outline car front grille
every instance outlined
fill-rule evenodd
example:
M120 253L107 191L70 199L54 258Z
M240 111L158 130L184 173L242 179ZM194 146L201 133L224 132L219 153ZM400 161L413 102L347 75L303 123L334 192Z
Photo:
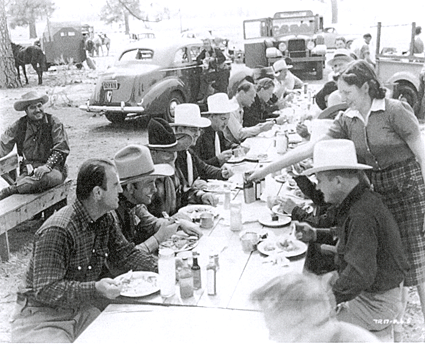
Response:
M305 40L301 39L296 39L292 40L288 40L288 46L289 56L292 57L306 57L306 47Z

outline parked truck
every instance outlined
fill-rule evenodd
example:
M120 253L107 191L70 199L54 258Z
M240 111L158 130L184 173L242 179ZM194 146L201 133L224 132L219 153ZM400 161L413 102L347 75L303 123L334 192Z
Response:
M409 50L404 52L399 51L398 47L381 47L382 38L382 25L380 21L377 26L376 57L376 71L378 76L385 86L393 91L393 98L406 100L413 108L418 99L419 81L419 75L425 60L423 52L420 56L413 53L415 35L416 23L412 22ZM409 42L408 37L406 37L406 42Z
M321 80L323 76L323 69L325 61L326 47L324 43L323 28L323 16L316 15L310 10L305 10L301 11L293 11L279 12L275 13L273 17L247 20L243 21L245 43L244 47L245 51L245 64L249 67L254 68L260 66L269 66L279 59L284 58L290 58L293 66L293 71L314 72L317 80Z

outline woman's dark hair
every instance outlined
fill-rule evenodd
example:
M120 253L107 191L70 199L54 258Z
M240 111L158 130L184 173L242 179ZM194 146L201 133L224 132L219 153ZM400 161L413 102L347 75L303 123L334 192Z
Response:
M237 92L244 91L245 93L251 91L249 90L253 87L253 83L249 82L245 79L239 86L238 85Z
M328 81L323 87L315 96L316 102L320 109L323 110L327 108L327 104L325 98L338 89L335 81Z
M382 86L374 70L370 64L363 60L359 60L350 63L346 70L341 74L340 79L347 83L349 86L354 85L360 88L367 82L369 86L369 96L373 99L381 99L385 98L385 94L386 90Z
M82 164L79 170L77 178L76 196L78 200L82 201L88 199L94 187L99 186L106 191L107 188L106 171L105 167L109 166L116 167L111 161L104 159L89 159Z
M266 77L259 80L256 85L256 90L257 92L261 90L262 89L267 90L275 86L273 80L269 78Z

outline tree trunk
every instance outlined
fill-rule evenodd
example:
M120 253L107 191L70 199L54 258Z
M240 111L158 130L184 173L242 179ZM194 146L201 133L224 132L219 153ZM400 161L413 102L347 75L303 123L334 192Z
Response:
M10 38L8 30L6 17L5 4L4 0L0 0L0 88L15 88L20 86L17 79L17 74L14 61Z
M124 16L125 30L125 34L128 35L130 31L129 26L129 15L127 11L125 9L124 11Z
M36 20L32 19L29 22L29 37L30 39L34 39L37 38L37 35L35 21Z
M332 18L332 23L334 24L338 23L338 0L331 0Z

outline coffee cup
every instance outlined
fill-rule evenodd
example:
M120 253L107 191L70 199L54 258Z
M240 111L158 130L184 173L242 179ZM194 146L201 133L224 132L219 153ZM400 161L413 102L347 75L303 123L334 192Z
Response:
M200 214L200 227L206 229L211 229L214 225L214 217L212 213L210 212L204 212Z
M253 232L245 232L241 237L242 248L245 253L249 253L256 250L256 247L258 243L259 239L259 237L257 233Z

